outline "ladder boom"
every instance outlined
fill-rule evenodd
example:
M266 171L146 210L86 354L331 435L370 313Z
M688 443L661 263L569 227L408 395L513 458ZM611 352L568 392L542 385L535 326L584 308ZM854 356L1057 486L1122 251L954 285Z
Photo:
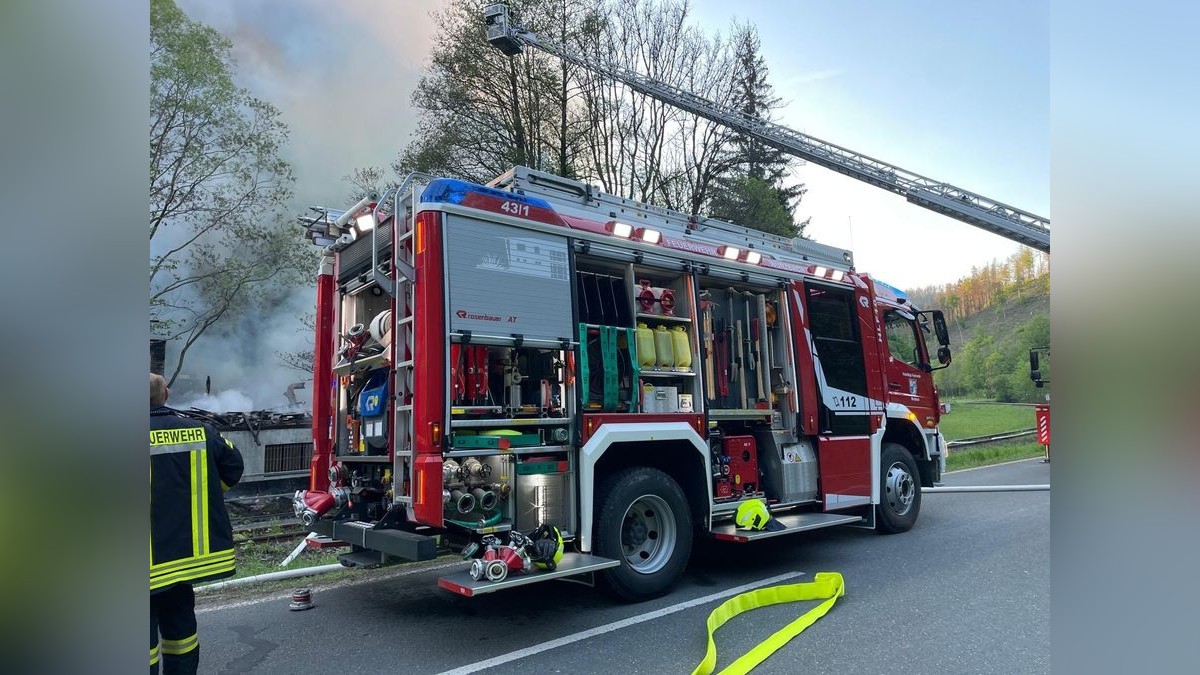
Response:
M597 63L585 55L543 38L511 22L506 5L494 4L484 8L487 40L507 55L517 54L526 45L542 50L572 64L624 84L635 91L722 125L786 153L905 197L909 202L973 225L1044 252L1050 251L1049 219L1045 218L963 189L918 174L780 125L714 102L677 87L660 82L632 70L612 64Z

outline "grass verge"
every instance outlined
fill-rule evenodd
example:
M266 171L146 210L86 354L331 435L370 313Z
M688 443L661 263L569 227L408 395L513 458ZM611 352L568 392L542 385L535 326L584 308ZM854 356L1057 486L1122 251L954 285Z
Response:
M1038 443L1010 443L1004 444L991 445L987 447L959 450L952 450L946 462L946 471L959 470L1023 459L1044 456L1044 448Z
M1035 412L1033 406L1022 406L950 401L951 412L942 416L938 426L948 440L956 440L984 436L1022 429L1032 428L1036 425Z
M202 585L197 587L197 607L201 609L215 608L233 602L274 598L285 603L292 590L299 588L310 588L317 598L324 591L342 586L392 578L412 574L430 568L456 563L461 560L458 555L448 554L429 561L404 563L373 569L349 568L313 576L271 581L262 581L241 586L204 590ZM288 569L300 567L299 560Z
M286 567L281 567L280 562L300 543L302 536L298 536L294 541L272 542L249 542L239 545L236 552L237 562L237 571L233 578L238 578L273 572L325 565L338 562L337 555L349 549L314 549L306 547L302 553Z

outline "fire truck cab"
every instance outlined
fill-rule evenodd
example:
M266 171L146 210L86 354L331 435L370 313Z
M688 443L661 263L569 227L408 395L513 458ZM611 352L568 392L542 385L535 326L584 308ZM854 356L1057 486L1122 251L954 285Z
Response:
M343 564L368 565L432 558L445 543L487 560L438 581L446 589L467 597L540 580L592 573L621 598L642 599L666 592L682 574L696 536L744 542L840 524L901 533L914 525L921 507L921 488L939 481L946 454L931 371L950 363L948 336L941 312L915 309L902 292L854 270L851 252L602 194L589 184L518 166L486 185L416 174L382 196L370 195L347 211L321 210L303 223L325 251L319 273L314 385L314 450L309 490L296 493L296 515L315 532L353 546ZM522 564L519 535L547 523L558 528L567 552L554 566ZM755 498L769 506L774 526L760 530L738 528L732 518L740 505ZM510 573L501 575L494 561L507 555Z

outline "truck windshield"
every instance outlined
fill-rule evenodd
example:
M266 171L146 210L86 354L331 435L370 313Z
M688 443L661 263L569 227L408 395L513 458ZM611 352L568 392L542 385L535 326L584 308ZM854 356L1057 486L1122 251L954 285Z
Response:
M921 363L919 345L915 324L911 319L905 317L896 311L890 310L885 313L884 321L890 353L893 358L915 366Z

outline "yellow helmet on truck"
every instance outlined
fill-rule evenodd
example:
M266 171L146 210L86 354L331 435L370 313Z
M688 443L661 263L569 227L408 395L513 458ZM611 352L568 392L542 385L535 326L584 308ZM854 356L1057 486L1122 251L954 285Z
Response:
M766 505L761 499L750 499L739 505L735 517L735 523L740 528L754 530L769 530L773 531L785 529L783 525L772 518Z
M542 524L528 536L532 543L530 554L532 560L537 568L553 571L562 560L564 552L564 541L558 528L548 524Z

